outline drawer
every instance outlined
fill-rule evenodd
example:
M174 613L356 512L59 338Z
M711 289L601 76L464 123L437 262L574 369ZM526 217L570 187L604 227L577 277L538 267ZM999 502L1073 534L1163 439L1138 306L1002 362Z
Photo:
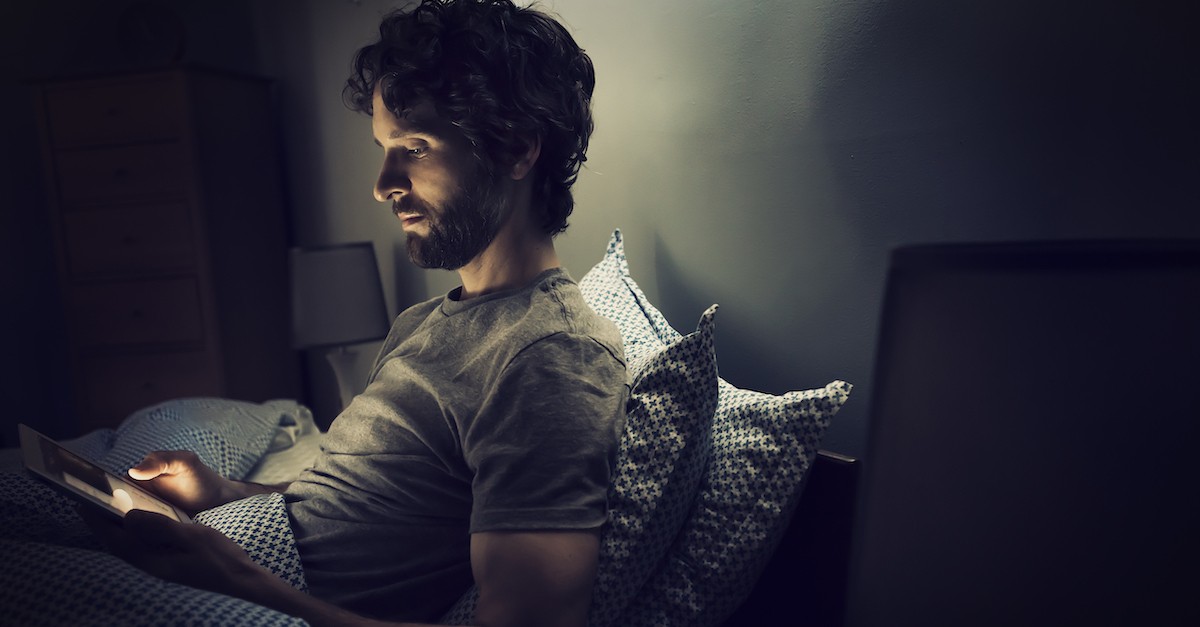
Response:
M177 83L168 79L155 79L105 84L85 83L50 86L45 90L45 104L50 125L51 142L59 148L174 139L181 137L185 115Z
M83 401L85 427L92 429L105 426L113 426L135 411L174 398L202 396L224 396L224 391L208 353L200 351L92 356L83 360L81 374Z
M195 270L195 251L187 206L182 203L138 205L70 212L63 215L63 225L67 257L72 276L81 277L144 272L182 271Z
M86 347L163 343L167 344L188 343L200 344L204 341L203 315L196 280L191 277L182 278L87 285L77 285L71 288L69 300L74 325L79 343Z
M63 151L56 154L60 193L66 210L77 208L80 204L168 197L183 198L187 191L187 164L182 144L171 142L110 148Z

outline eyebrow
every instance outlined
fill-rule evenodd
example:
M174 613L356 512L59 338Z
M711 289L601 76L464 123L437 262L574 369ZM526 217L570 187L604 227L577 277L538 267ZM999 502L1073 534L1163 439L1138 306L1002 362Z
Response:
M434 126L426 121L418 119L405 118L406 128L392 130L388 135L388 139L391 140L410 135L424 135L433 138L439 137L438 133L434 128ZM378 139L374 139L374 142L377 146L382 147L381 143Z

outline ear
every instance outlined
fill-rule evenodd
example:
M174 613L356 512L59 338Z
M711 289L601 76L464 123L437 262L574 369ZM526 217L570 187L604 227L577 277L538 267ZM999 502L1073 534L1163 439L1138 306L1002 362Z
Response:
M510 175L513 180L522 180L531 172L540 155L541 143L541 137L536 135L531 137L524 137L520 138L520 142L516 147L515 154L515 158L510 171Z

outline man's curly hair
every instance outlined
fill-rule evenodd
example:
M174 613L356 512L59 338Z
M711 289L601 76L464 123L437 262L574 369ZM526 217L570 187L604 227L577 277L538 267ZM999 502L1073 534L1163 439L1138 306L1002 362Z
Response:
M558 22L533 9L516 7L510 0L424 0L416 7L392 12L381 21L379 41L359 49L354 60L354 70L342 94L351 109L371 115L376 84L381 91L384 105L398 117L423 99L432 103L440 116L457 126L475 148L475 157L490 175L515 162L532 136L541 139L541 151L534 172L534 203L543 231L552 235L565 231L574 203L570 189L584 160L593 125L590 108L595 79L591 60Z

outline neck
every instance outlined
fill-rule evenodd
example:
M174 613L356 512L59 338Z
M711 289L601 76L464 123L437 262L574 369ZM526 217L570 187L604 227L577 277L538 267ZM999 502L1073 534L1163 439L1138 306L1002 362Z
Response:
M551 236L544 233L527 219L527 211L515 214L501 227L492 243L474 259L457 271L463 284L460 299L467 299L499 291L523 287L530 284L541 272L561 266Z

